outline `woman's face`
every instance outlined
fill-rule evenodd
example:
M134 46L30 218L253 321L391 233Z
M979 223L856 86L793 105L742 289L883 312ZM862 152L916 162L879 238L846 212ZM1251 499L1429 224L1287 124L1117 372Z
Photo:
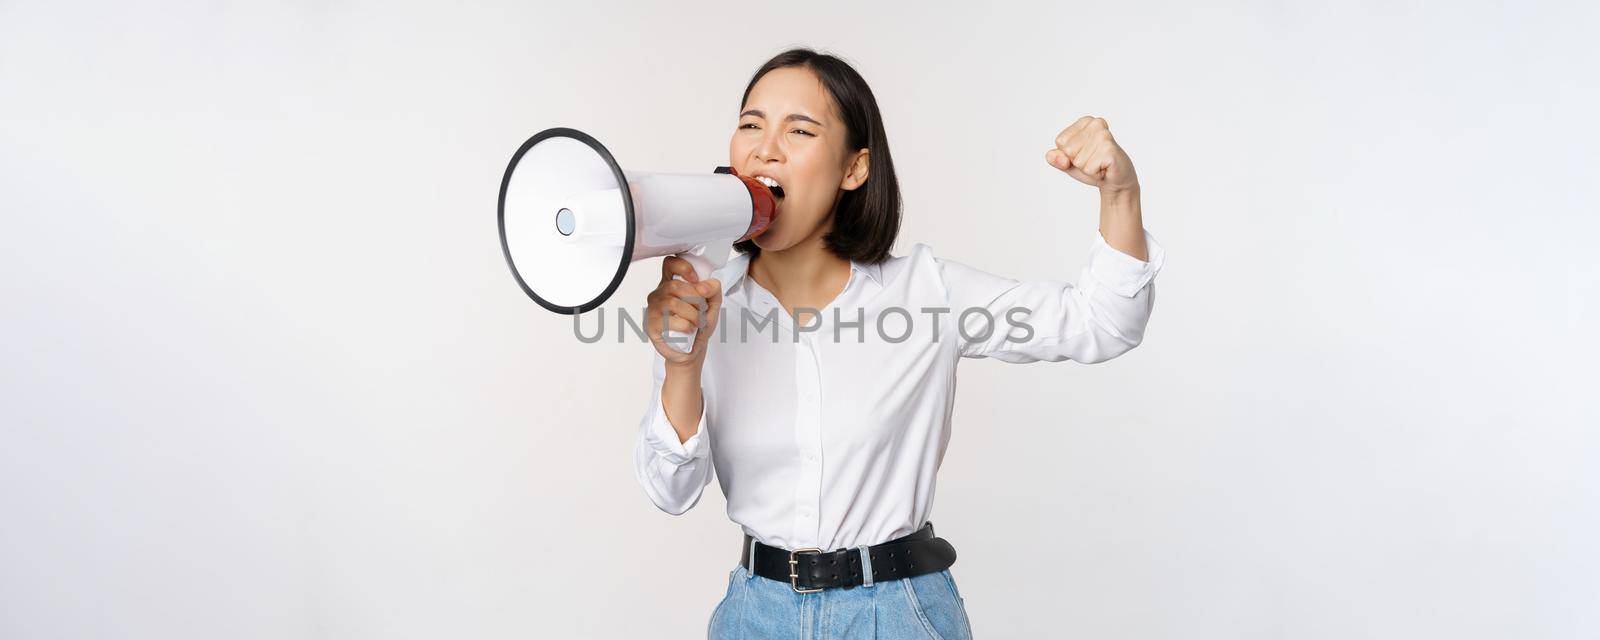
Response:
M767 230L752 241L764 251L781 251L830 229L834 207L842 192L858 188L867 178L867 149L848 150L848 131L834 110L830 94L812 71L801 66L776 69L765 74L750 91L730 143L730 163L741 175L773 177L786 194L779 204L777 216Z

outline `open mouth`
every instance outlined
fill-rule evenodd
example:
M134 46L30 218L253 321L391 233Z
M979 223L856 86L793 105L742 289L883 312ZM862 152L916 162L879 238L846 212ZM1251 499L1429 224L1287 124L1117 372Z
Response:
M784 196L784 192L782 186L773 178L766 176L755 176L755 179L769 188L775 197L782 199Z

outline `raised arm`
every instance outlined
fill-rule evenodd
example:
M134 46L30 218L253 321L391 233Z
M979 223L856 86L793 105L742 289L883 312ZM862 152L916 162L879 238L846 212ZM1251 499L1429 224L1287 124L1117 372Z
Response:
M701 380L708 339L715 327L721 302L720 283L714 279L700 282L691 266L682 258L668 257L664 260L662 279L657 289L649 293L646 329L654 347L651 396L640 423L635 450L636 478L654 505L668 513L680 516L695 505L714 475ZM663 342L661 335L664 327L683 332L704 322L689 353L680 352ZM683 299L698 296L709 304L703 311ZM674 280L673 274L683 275L686 280Z
M988 273L954 261L938 260L955 321L960 323L963 357L992 357L1007 362L1059 361L1068 359L1086 363L1102 362L1122 354L1140 344L1153 307L1154 278L1164 263L1164 252L1142 225L1138 182L1131 160L1111 136L1104 119L1084 116L1059 133L1045 161L1081 182L1098 188L1101 196L1099 231L1076 283L1053 280L1020 281ZM976 307L984 312L966 313Z

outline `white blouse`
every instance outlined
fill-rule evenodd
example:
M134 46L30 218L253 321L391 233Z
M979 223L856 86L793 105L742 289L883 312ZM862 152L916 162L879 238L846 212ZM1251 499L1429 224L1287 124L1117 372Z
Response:
M830 550L876 544L912 533L930 518L938 471L950 437L956 366L961 357L989 357L1012 363L1068 360L1094 364L1123 354L1140 343L1153 306L1154 278L1163 264L1163 250L1145 230L1149 261L1141 261L1111 247L1098 232L1077 284L1055 281L1016 281L935 256L926 244L879 264L854 263L847 285L819 317L801 313L801 331L774 296L745 274L750 256L741 253L715 272L724 289L723 315L709 342L701 377L704 407L695 435L680 443L660 400L666 360L653 351L653 391L639 428L635 452L636 477L650 500L661 510L678 516L694 506L715 474L719 479L729 518L762 543L786 549L815 548Z

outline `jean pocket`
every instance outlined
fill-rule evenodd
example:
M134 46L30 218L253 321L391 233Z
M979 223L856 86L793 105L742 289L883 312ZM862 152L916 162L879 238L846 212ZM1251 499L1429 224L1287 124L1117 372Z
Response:
M956 598L958 602L964 602L962 597L951 574L947 568L946 570L939 571L939 573L944 579L952 595Z
M909 603L928 635L939 640L970 640L971 630L962 599L953 587L953 580L942 572L921 575L902 580Z
M743 566L741 565L736 567L729 572L727 585L723 597L715 607L708 623L707 632L708 638L716 637L716 632L719 618L724 612L727 606L734 596L738 577Z
M947 584L960 612L961 621L966 633L966 638L971 638L971 631L970 620L964 601L950 571L947 569L939 572Z

